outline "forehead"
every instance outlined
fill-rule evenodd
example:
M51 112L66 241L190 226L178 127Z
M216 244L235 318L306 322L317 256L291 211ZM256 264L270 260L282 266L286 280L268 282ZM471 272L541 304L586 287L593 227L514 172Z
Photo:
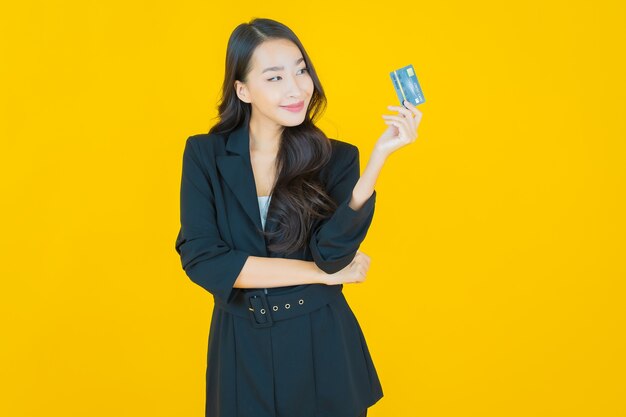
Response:
M262 43L255 49L251 58L252 68L254 72L259 73L268 67L281 66L288 68L295 65L296 60L303 56L296 44L288 40L282 39L276 39L274 40L269 40Z

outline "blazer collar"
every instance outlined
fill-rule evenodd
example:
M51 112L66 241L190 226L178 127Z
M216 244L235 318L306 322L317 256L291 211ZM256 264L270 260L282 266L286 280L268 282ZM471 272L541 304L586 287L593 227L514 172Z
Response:
M250 162L250 148L249 129L249 125L247 121L244 121L241 126L230 132L227 141L226 145L226 149L229 153L233 153L245 158L249 164Z
M236 129L231 131L227 139L226 147L227 155L217 155L216 162L219 170L225 181L241 205L246 214L259 229L262 230L262 226L254 176L251 163L249 129L248 123L244 122L241 126ZM265 240L260 232L256 233L261 238L258 242L259 246L259 250L267 254ZM273 226L269 220L266 224L266 230L270 230Z

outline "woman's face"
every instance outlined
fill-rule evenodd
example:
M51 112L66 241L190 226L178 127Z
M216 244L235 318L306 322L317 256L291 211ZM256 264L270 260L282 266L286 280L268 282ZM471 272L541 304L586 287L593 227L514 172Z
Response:
M283 39L275 39L263 42L255 50L252 56L252 66L245 83L237 81L235 87L239 98L246 102L251 103L253 119L260 116L283 126L297 126L304 121L309 103L314 90L314 86L300 50L293 42ZM284 106L302 103L301 107L289 109Z

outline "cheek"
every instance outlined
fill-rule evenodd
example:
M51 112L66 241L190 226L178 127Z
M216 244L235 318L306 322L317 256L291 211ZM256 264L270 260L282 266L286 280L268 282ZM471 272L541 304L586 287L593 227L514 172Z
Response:
M313 81L311 77L306 75L300 75L297 79L297 85L301 92L307 94L307 95L311 95L314 90L314 86Z
M311 77L307 77L306 90L307 91L309 96L311 96L314 90L314 85L313 81Z
M269 83L262 83L255 86L256 87L254 92L255 100L259 105L264 106L273 105L280 102L280 95L277 90Z

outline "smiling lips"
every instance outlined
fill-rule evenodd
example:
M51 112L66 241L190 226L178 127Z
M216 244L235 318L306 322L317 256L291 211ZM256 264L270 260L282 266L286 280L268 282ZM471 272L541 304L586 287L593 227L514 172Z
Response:
M280 106L283 108L291 112L298 112L302 110L304 106L304 101L302 101L300 102L292 105L286 106Z

